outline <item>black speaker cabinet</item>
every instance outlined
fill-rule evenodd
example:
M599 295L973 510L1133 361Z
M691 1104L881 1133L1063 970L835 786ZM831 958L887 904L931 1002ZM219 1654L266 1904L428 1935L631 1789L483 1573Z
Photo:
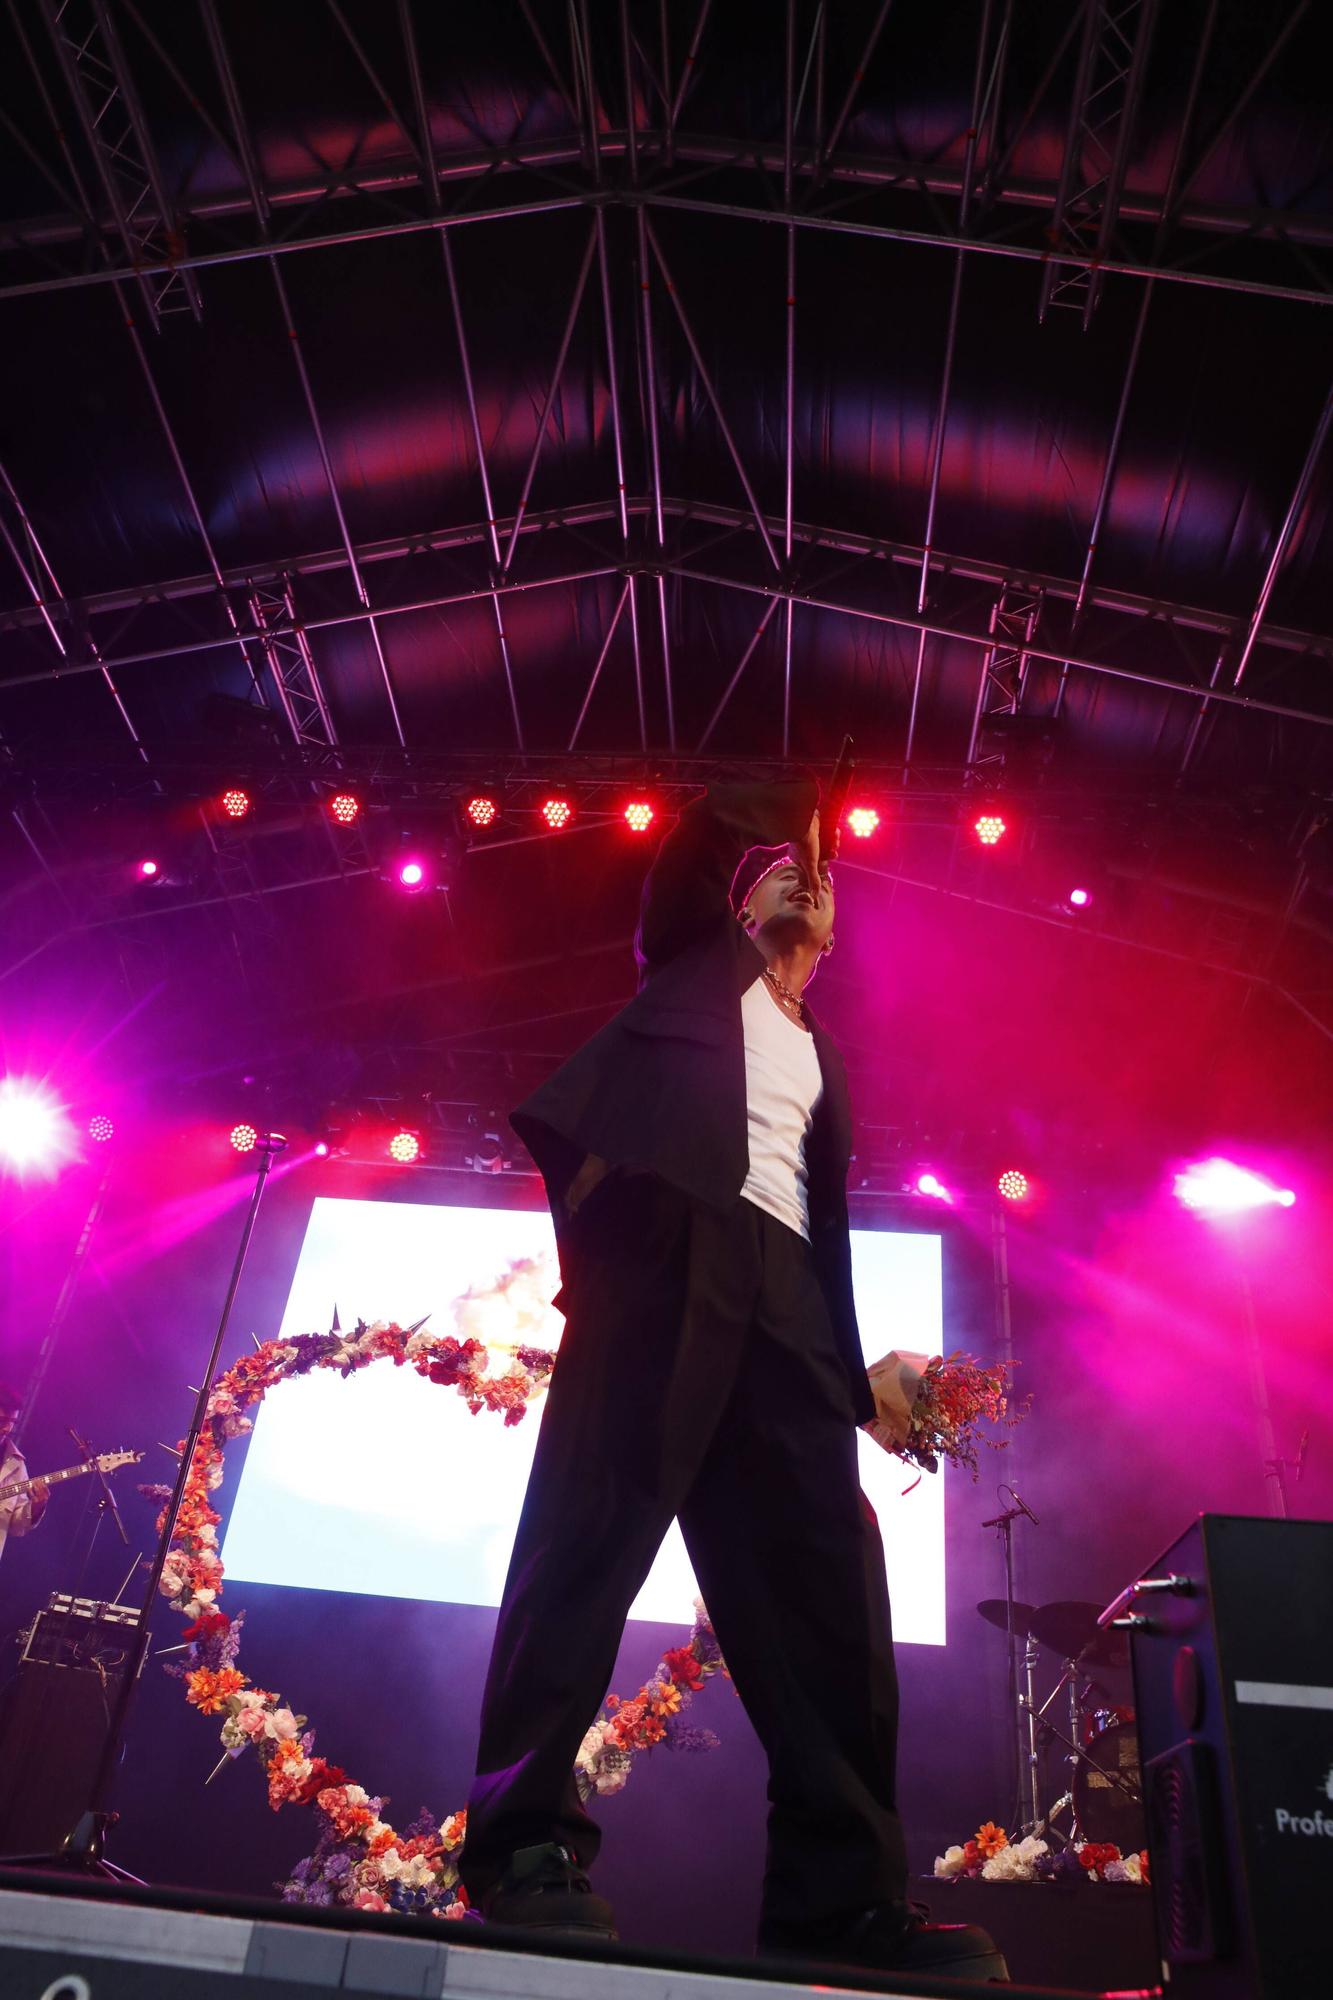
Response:
M16 1678L0 1693L0 1856L55 1852L89 1803L112 1709L137 1638L138 1617L134 1608L56 1593L32 1621Z
M1310 2000L1333 1993L1333 1523L1203 1515L1143 1577L1133 1593L1131 1640L1155 1908L1165 1993L1186 2000Z

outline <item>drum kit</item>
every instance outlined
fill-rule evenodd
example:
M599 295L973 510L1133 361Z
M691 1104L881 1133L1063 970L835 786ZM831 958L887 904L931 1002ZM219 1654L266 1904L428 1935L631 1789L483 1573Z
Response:
M1027 1766L1026 1796L1017 1809L1028 1813L1020 1832L1073 1843L1088 1840L1114 1842L1124 1854L1142 1849L1145 1839L1137 1729L1134 1708L1114 1702L1094 1674L1128 1668L1128 1640L1123 1631L1098 1627L1100 1605L1081 1601L1059 1601L1039 1607L1000 1597L981 1602L976 1609L987 1622L1010 1635L1012 1688L1020 1740L1019 1760ZM1043 1807L1042 1751L1049 1743L1061 1746L1062 1795ZM1043 1648L1063 1661L1063 1672L1043 1702L1037 1704L1035 1679Z

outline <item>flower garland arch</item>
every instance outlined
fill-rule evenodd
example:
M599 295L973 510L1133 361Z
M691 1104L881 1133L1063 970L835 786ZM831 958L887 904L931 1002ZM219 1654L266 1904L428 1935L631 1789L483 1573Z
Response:
M313 1853L295 1866L282 1892L286 1901L414 1911L452 1920L471 1916L457 1866L466 1831L465 1808L438 1819L426 1811L401 1832L382 1817L385 1802L314 1751L314 1730L280 1695L253 1684L237 1665L244 1612L229 1617L217 1608L225 1577L217 1545L218 1514L209 1497L223 1482L226 1445L252 1428L250 1412L280 1383L322 1368L347 1376L386 1360L460 1394L474 1416L484 1410L501 1414L506 1427L519 1423L548 1387L556 1355L529 1337L542 1325L555 1283L548 1258L515 1261L491 1287L475 1287L452 1304L457 1333L441 1336L391 1322L359 1322L347 1333L335 1322L330 1332L259 1342L219 1378L210 1394L161 1578L160 1591L187 1620L184 1662L166 1668L184 1682L187 1702L205 1715L220 1715L224 1761L253 1747L265 1773L270 1807L312 1805L319 1833ZM610 1694L579 1747L574 1771L581 1798L623 1790L636 1754L660 1744L690 1751L713 1747L713 1732L689 1727L683 1715L693 1695L724 1665L703 1604L697 1601L695 1625L682 1646L667 1651L654 1676L628 1701ZM142 1487L148 1496L167 1502L171 1488Z

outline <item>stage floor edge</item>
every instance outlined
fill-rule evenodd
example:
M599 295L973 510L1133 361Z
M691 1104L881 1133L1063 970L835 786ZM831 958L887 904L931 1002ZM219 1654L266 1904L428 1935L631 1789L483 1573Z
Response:
M124 1887L91 1878L0 1868L0 1988L9 2000L86 2000L299 2000L306 1994L452 1996L452 2000L758 2000L804 2000L813 1993L881 1993L927 2000L978 1993L977 1986L941 1979L906 1980L816 1967L778 1967L755 1960L711 1959L618 1946L588 1949L559 1943L536 1948L470 1923L463 1938L453 1925L389 1915L308 1909L184 1891ZM1087 2000L1064 1989L1004 1986L1010 2000Z

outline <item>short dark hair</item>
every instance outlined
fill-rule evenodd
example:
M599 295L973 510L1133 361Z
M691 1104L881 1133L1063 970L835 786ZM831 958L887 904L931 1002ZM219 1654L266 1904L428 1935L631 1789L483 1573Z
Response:
M22 1395L8 1382L0 1380L0 1411L6 1411L16 1413L22 1409L24 1400Z

